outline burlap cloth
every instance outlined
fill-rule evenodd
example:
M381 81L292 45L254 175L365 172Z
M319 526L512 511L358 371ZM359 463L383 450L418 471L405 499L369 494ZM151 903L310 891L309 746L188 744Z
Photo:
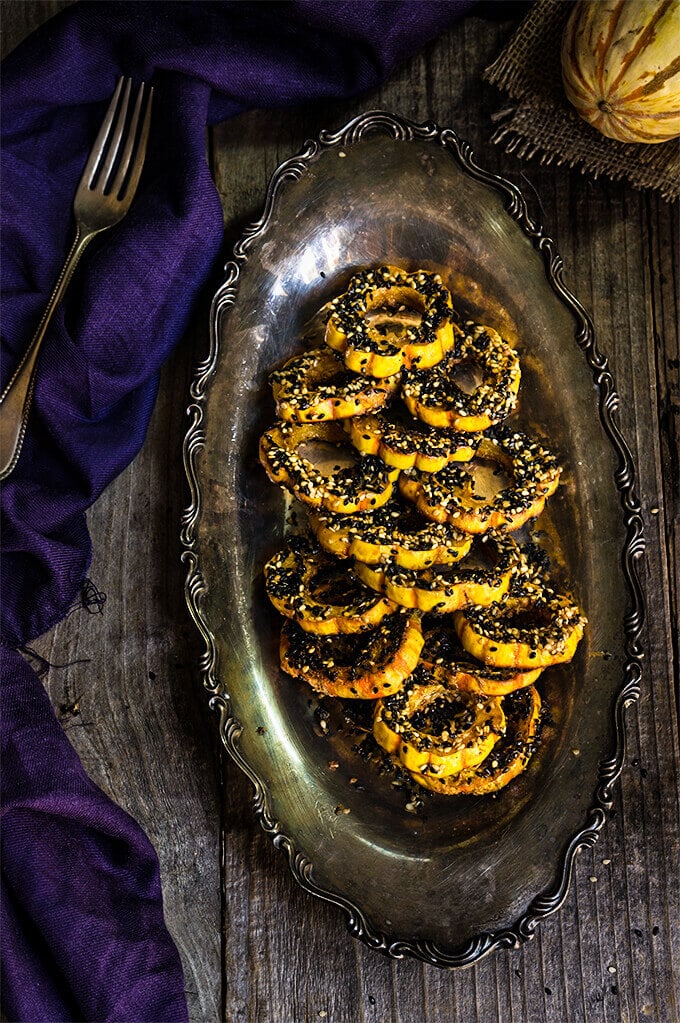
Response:
M558 162L580 167L581 171L617 179L625 178L634 188L656 188L667 202L680 197L680 139L652 145L620 142L606 138L580 118L566 100L562 86L560 55L562 33L573 5L565 0L537 0L503 52L484 73L485 79L507 92L516 105L495 115L498 125L490 141L504 144L506 150L521 158L539 157L542 163Z

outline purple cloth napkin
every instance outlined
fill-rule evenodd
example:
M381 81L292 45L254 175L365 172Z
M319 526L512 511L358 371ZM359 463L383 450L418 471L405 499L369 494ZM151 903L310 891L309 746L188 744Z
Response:
M240 3L80 3L52 19L9 56L3 66L2 115L2 383L4 387L34 331L70 242L72 200L80 173L119 74L154 82L156 93L149 151L138 194L126 219L91 245L43 346L25 445L18 465L2 492L2 726L3 838L2 969L4 1012L10 1021L178 1021L188 1019L179 955L164 925L157 859L142 830L89 780L58 723L39 679L16 650L61 620L80 591L92 554L83 512L131 460L143 442L156 394L158 369L185 329L197 294L212 269L222 241L222 212L204 157L205 125L245 110L355 94L383 80L392 69L474 4L474 0L352 2Z

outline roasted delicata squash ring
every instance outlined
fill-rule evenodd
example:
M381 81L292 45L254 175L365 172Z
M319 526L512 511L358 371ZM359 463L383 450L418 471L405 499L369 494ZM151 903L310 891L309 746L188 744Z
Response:
M505 717L500 699L479 697L459 690L452 683L448 672L440 668L426 668L420 663L398 693L379 701L374 712L373 733L378 745L397 758L414 775L429 775L433 777L448 777L475 766L487 757L505 730Z
M341 425L335 422L322 422L311 424L284 423L276 425L265 433L260 440L260 460L271 480L289 490L298 500L313 507L323 507L335 512L346 514L369 510L385 503L392 494L393 480L398 474L398 470L389 468L378 458L371 456L360 457L356 464L343 468L338 466L331 475L324 473L320 467L300 453L302 446L318 444L347 451L355 451L348 444L346 434Z
M492 327L467 323L452 349L434 368L426 370L423 365L405 374L402 383L402 396L411 413L433 427L472 431L480 431L500 422L510 414L516 403L521 374L518 354ZM481 382L469 393L455 382L462 365L470 365L478 369L482 377Z
M411 776L424 787L444 795L487 795L498 791L524 771L537 747L541 720L541 700L536 688L532 687L513 693L502 701L506 719L506 731L483 761L455 775L444 777L414 771Z
M322 635L351 634L376 625L384 616L397 610L397 606L384 598L379 598L340 563L302 537L290 537L282 550L272 557L264 568L265 587L272 603L281 614L297 621L304 631Z
M398 389L400 381L399 374L377 381L353 374L346 369L342 360L326 346L294 357L282 367L271 374L270 379L278 416L286 421L309 422L346 418L363 414L384 406Z
M513 668L495 668L484 664L473 662L461 644L454 627L452 616L438 615L431 622L423 623L424 644L421 653L420 662L428 667L441 666L451 673L452 682L458 688L467 692L476 693L486 696L505 696L516 691L533 685L544 670L540 667L525 671Z
M404 568L423 569L436 564L448 564L458 561L468 553L472 543L472 536L456 529L447 523L442 524L431 522L417 515L414 508L393 498L375 511L350 516L334 514L326 511L312 512L309 517L312 530L324 549L340 558L353 558L371 565L391 562Z
M512 570L517 558L517 547L511 537L495 533L490 533L476 540L469 554L460 561L449 565L438 565L421 571L408 569L394 564L372 566L356 560L354 564L355 574L370 587L403 607L414 608L424 612L448 613L472 604L485 606L501 599L507 591L510 582Z
M533 585L525 595L509 595L492 609L480 607L468 607L455 614L454 623L462 646L475 658L493 667L511 667L526 670L571 661L584 632L587 621L579 607L566 595L557 593L547 587L541 589Z
M308 682L315 690L329 696L351 699L374 699L396 693L416 666L422 645L422 634L418 616L400 611L387 616L371 630L348 636L317 636L305 632L293 621L284 622L281 634L280 656L282 669L290 675Z
M343 356L346 367L354 372L379 378L390 377L406 367L430 367L438 363L452 346L460 329L452 321L453 310L450 293L443 285L439 275L420 270L413 273L391 266L383 266L356 274L351 278L347 291L330 302L325 338L326 344Z
M474 466L449 464L437 473L424 474L414 469L404 471L398 480L401 494L415 504L419 512L426 517L439 522L449 521L461 530L473 533L483 533L490 529L515 530L542 512L546 500L558 487L561 469L554 455L544 447L524 434L505 426L495 428L480 441L476 457L494 462L509 474L510 484L488 498L479 496L475 491Z
M424 472L436 472L450 462L466 462L474 457L481 439L481 434L433 428L406 414L401 415L393 406L388 413L378 413L358 416L348 421L347 428L352 443L361 453L377 455L387 464L401 470L413 467Z

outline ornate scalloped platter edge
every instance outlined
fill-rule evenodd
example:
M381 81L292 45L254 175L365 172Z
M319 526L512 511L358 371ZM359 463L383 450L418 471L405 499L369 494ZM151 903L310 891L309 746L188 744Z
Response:
M254 785L254 811L263 829L287 858L292 874L305 891L345 911L349 932L367 945L393 958L411 957L444 969L468 967L497 948L516 948L533 937L539 921L558 910L567 897L574 859L579 851L596 843L612 801L612 788L622 770L625 754L625 710L640 697L642 652L641 635L646 609L637 565L646 550L641 511L635 488L635 471L632 456L617 423L619 399L606 357L597 349L593 322L562 279L563 265L554 242L531 216L522 193L513 183L478 166L469 145L452 130L429 122L418 125L391 113L373 110L356 117L337 132L321 131L318 140L308 140L299 154L278 166L269 183L262 217L246 228L225 268L224 281L212 300L209 351L194 373L187 412L189 423L182 451L190 498L181 523L182 559L186 566L185 595L189 612L205 644L199 666L211 708L218 712L221 739L229 754ZM600 421L619 462L613 479L620 497L625 538L620 560L627 586L628 609L623 622L625 654L622 682L612 708L615 742L607 757L600 761L595 796L583 828L570 838L558 867L556 886L539 894L510 928L480 934L463 947L448 950L428 941L395 940L373 928L359 907L341 895L315 883L313 863L295 847L271 812L267 788L243 757L239 743L242 728L231 712L229 697L220 680L217 646L202 609L206 586L197 549L197 528L203 505L196 461L205 442L204 415L206 395L220 355L220 321L237 297L240 273L252 244L262 235L270 221L281 189L301 178L322 151L351 146L372 133L386 133L397 141L420 140L447 149L465 172L500 193L507 213L514 219L542 257L548 282L574 318L574 339L583 352L597 390Z

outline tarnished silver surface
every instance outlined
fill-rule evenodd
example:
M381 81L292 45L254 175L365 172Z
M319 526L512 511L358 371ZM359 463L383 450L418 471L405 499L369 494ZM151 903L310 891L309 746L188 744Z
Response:
M465 966L497 946L513 946L532 935L539 920L559 907L566 895L573 855L599 834L623 758L623 710L639 695L642 601L635 563L645 548L630 456L614 420L618 398L586 313L564 287L554 244L531 219L516 186L479 169L466 146L452 130L413 125L388 113L367 113L334 134L324 133L274 173L261 220L245 231L214 301L210 351L193 380L184 455L191 497L182 528L188 606L206 645L201 666L227 749L255 785L255 811L305 889L344 908L353 934L391 956L413 955L440 966ZM549 439L566 466L562 485L534 529L586 611L590 624L573 665L547 670L540 685L554 720L529 770L494 798L428 799L425 817L406 812L403 797L352 752L350 739L319 735L310 706L311 691L278 670L278 620L263 592L262 565L282 542L286 502L258 464L257 444L275 414L266 378L273 367L300 349L316 310L343 288L353 269L383 262L438 271L453 292L455 304L516 342L524 368L517 422Z

